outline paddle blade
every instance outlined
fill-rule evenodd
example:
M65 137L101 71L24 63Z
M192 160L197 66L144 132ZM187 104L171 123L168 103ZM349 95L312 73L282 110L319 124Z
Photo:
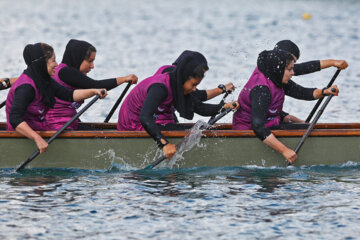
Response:
M146 167L145 169L149 169L150 170L152 169L166 159L166 158L167 157L163 156L161 157L151 164Z
M40 154L40 151L38 150L36 151L24 162L19 166L17 167L16 172L22 171L28 163L29 163Z
M149 170L153 169L154 165L153 167L153 164L149 164L148 166L143 169L145 170Z

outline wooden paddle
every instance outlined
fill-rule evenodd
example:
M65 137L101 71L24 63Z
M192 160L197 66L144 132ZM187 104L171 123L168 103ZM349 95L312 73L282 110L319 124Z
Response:
M207 129L214 124L223 117L233 110L234 109L228 108L210 121L208 122L208 126L204 129L202 130L206 130ZM152 163L147 166L144 170L148 170L152 169L166 159L166 156L164 155ZM182 141L180 144L176 145L176 149L180 149L181 145L183 144L185 140L189 135L187 135ZM234 104L233 102L233 106L236 106L235 102Z
M328 96L325 102L317 113L313 121L307 129L307 130L300 141L296 147L294 151L297 153L298 153L300 149L309 135L311 131L312 131L315 126L315 125L319 119L330 101L334 95L329 95L331 96ZM334 88L332 88L331 91L334 92L337 90ZM287 162L287 166L291 165L291 164L288 160Z
M122 93L116 102L113 107L110 111L107 117L105 118L104 123L110 122L109 121L110 119L117 108L121 102L129 88L130 88L132 82L130 80Z
M324 98L320 98L317 102L316 104L305 121L307 123L309 123L311 119L315 113L322 102ZM329 83L328 82L327 88L331 87L339 74L341 70L339 70L341 69L337 70L332 78Z
M60 129L46 142L49 144L54 141L59 134L60 134L71 124L78 118L91 106L98 100L100 96L97 95L84 107L74 116ZM16 171L18 172L24 169L26 165L30 163L33 160L40 154L40 150L38 148L31 156L18 167L17 167ZM103 89L100 93L105 94L105 92Z
M6 100L4 100L0 105L0 109L6 105Z

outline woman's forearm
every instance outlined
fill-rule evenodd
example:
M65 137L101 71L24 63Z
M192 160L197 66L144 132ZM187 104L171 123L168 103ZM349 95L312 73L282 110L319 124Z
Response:
M287 148L284 144L277 139L273 134L270 134L263 142L270 147L282 154Z
M283 155L285 159L291 163L295 163L294 162L297 158L297 154L291 149L287 147L281 142L272 134L270 134L263 142L269 146Z
M40 154L41 154L45 152L46 151L48 147L48 143L37 133L25 122L25 121L21 123L16 127L16 131L19 133L32 140L36 143L38 150L39 148Z
M210 89L206 90L207 96L207 100L209 100L221 94L222 94L223 91L219 88L213 88L215 89Z
M344 60L327 59L325 60L320 60L320 65L321 69L323 69L331 67L337 67L339 69L346 69L348 67L348 63Z
M325 96L322 95L322 89L315 89L313 93L313 97L316 99L318 99Z
M117 85L123 84L123 83L127 82L131 82L132 84L136 84L138 80L138 77L134 74L130 74L130 75L122 77L117 77L116 79Z
M296 117L292 115L289 114L285 116L282 121L286 123L305 123L305 121Z
M223 93L223 89L222 89L218 87L217 88L206 90L207 96L207 100L209 100ZM226 92L230 92L234 90L235 90L235 86L230 82L225 85L223 85L225 88ZM219 86L221 86L220 84Z
M37 133L24 121L23 122L19 124L16 128L16 131L19 133L32 140L34 140L39 137L42 137Z
M313 92L313 96L316 100L317 99L330 95L333 95L338 96L339 90L337 86L338 85L334 85L328 88L320 89L315 89Z
M78 89L73 92L73 97L74 101L78 102L91 97L97 94L96 89Z

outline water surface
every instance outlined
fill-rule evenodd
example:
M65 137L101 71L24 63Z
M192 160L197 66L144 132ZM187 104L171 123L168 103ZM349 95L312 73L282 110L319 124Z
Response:
M360 215L360 165L351 163L339 166L326 166L295 168L256 168L252 167L200 168L175 170L167 169L160 169L149 171L122 171L115 168L109 171L53 170L27 170L22 174L9 173L5 170L1 172L0 195L1 236L5 238L32 238L47 239L52 238L129 239L177 239L181 238L190 239L234 239L239 238L264 239L286 238L297 239L307 239L311 237L318 239L356 239L359 233Z

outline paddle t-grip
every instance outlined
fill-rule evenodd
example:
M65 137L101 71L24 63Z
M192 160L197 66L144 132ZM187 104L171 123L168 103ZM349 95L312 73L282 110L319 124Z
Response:
M337 91L335 90L337 89L333 88L330 90L335 93Z

